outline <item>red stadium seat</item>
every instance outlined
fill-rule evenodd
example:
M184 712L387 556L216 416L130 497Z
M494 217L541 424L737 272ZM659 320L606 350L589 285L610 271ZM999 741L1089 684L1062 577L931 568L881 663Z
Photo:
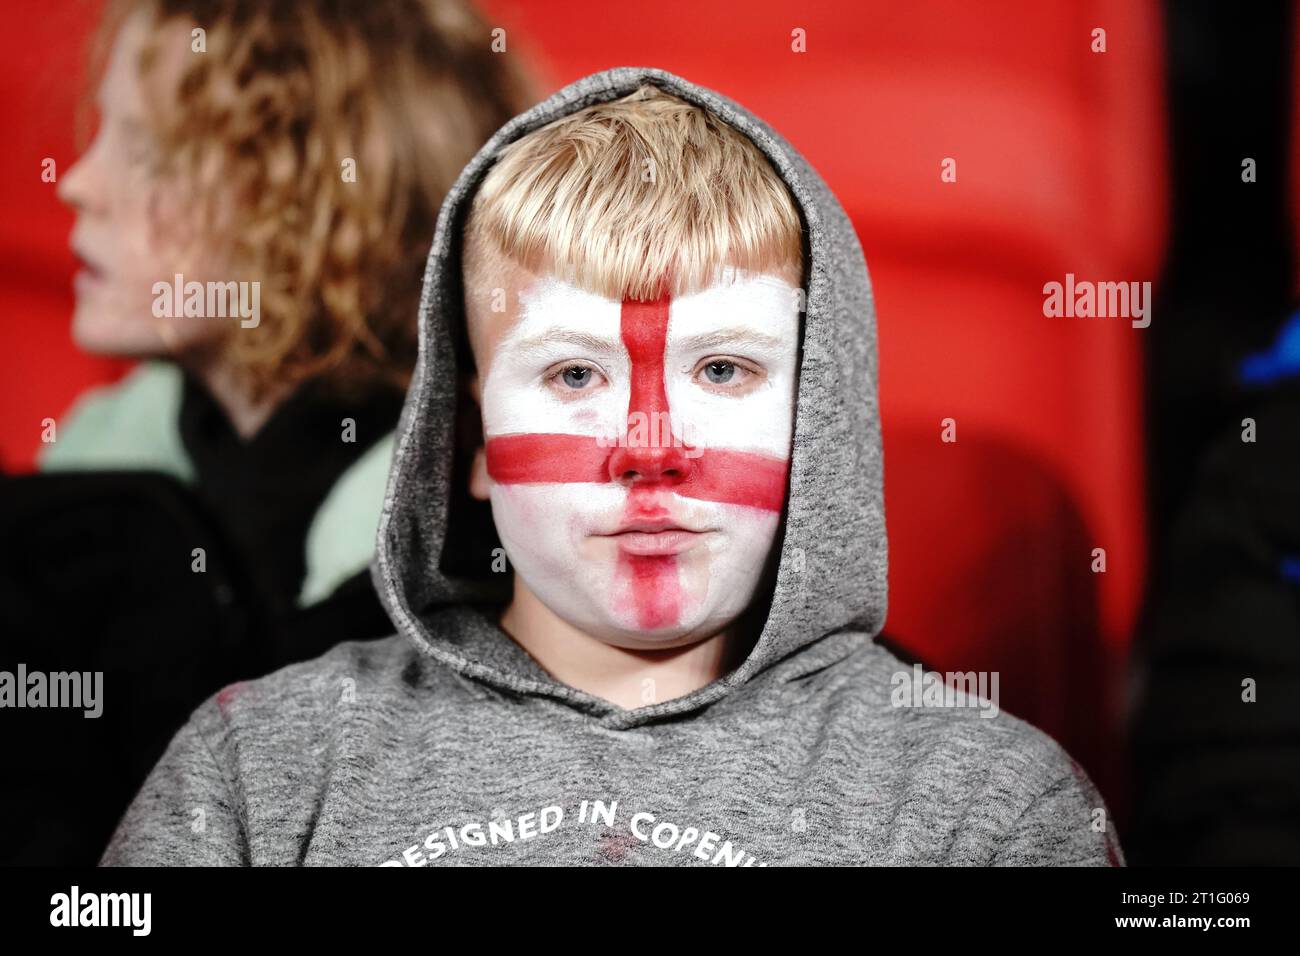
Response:
M1066 744L1116 803L1122 697L1118 678L1136 616L1145 565L1141 331L1123 319L1045 318L1043 285L1053 280L1154 281L1163 255L1167 217L1162 29L1154 2L1021 3L995 8L955 2L840 2L795 9L773 1L736 6L669 2L635 9L570 0L539 5L494 0L485 6L511 39L539 57L552 87L608 66L657 65L731 95L770 121L822 172L857 225L877 292L891 571L889 636L938 670L998 670L1002 707L1038 724ZM949 417L959 423L957 444L940 442L940 422ZM957 182L941 182L941 162L956 160ZM794 29L804 29L807 53L790 51ZM1106 572L1093 574L1093 548L1105 549ZM1106 52L1092 52L1095 28L1105 30Z

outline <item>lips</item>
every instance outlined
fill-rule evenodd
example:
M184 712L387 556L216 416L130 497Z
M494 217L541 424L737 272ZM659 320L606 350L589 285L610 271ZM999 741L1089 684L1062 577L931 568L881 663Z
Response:
M695 546L709 532L700 532L684 528L671 521L664 520L646 521L628 522L612 533L600 536L613 541L619 550L625 554L639 556L665 556L679 554Z
M642 556L659 556L674 555L687 551L702 538L702 534L681 529L675 529L658 532L625 532L614 536L619 550L626 554Z
M95 261L90 258L79 248L73 246L72 251L77 261L79 268L74 278L74 284L78 291L98 285L104 278L104 272Z

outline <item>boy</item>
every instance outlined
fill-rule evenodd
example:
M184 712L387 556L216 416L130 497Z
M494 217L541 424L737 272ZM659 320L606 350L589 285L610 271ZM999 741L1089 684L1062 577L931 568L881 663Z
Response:
M126 816L105 856L105 863L348 864L682 863L724 865L887 863L956 864L1114 864L1122 861L1098 794L1054 740L1004 714L986 721L974 709L896 707L891 690L906 667L872 640L885 620L886 555L871 289L849 220L811 167L767 126L727 99L657 69L621 68L584 78L505 126L466 168L439 215L422 304L420 363L406 403L378 543L374 576L399 635L378 643L344 645L313 662L222 691L193 715Z

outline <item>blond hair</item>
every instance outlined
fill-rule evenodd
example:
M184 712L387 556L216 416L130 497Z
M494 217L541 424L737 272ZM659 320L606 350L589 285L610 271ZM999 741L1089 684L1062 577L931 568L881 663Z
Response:
M647 84L628 96L582 109L533 131L504 148L476 194L465 228L464 264L467 296L476 297L499 276L503 258L536 273L547 272L608 298L650 300L665 292L678 296L708 285L722 266L758 272L802 272L801 220L787 187L757 146L714 114Z

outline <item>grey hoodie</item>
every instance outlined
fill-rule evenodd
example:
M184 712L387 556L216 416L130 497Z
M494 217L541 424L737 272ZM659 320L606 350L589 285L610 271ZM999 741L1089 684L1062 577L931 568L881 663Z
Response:
M846 214L815 170L772 129L729 99L660 70L621 67L581 79L505 125L465 168L442 208L427 265L420 315L420 359L404 410L378 538L373 577L398 633L384 641L347 643L314 661L227 688L199 707L175 739L128 811L104 856L105 864L697 864L1120 864L1122 856L1103 802L1083 772L1053 739L974 696L939 703L934 694L914 694L918 674L873 640L885 622L887 569L873 297L862 251ZM808 241L807 301L787 512L769 601L756 608L762 635L739 668L687 696L628 710L556 681L496 626L506 577L488 570L491 531L476 525L466 498L456 433L458 364L464 344L458 236L473 193L504 144L561 116L632 92L646 81L713 112L752 139L784 179L802 212Z

